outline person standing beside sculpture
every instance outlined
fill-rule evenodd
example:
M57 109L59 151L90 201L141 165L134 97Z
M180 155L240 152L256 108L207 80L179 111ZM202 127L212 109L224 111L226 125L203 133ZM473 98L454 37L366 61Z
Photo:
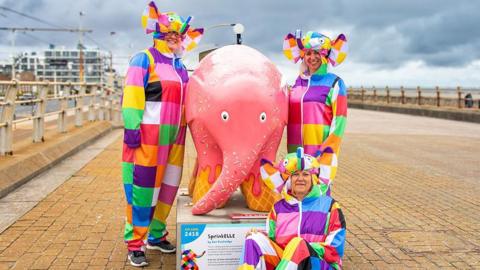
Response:
M190 29L191 16L185 19L172 12L163 13L159 12L154 2L150 2L142 17L142 25L147 34L153 34L153 46L137 54L132 58L127 72L122 100L122 112L125 124L122 163L122 175L127 204L124 238L128 248L128 259L133 266L143 266L148 265L145 254L145 241L148 249L155 249L167 253L175 252L175 248L167 239L166 220L176 195L182 174L186 128L184 112L184 99L188 73L181 60L182 53L195 47L203 33L203 29Z
M287 144L288 152L293 152L299 147L303 147L306 154L317 156L322 153L319 157L320 165L320 173L319 178L322 183L330 186L336 174L341 140L346 126L347 110L347 92L346 87L342 79L336 75L328 72L328 66L337 66L343 62L347 54L347 41L345 35L341 34L333 41L326 36L317 32L309 31L304 37L298 29L295 35L290 33L284 38L283 51L285 56L295 63L301 60L300 73L291 89L289 96L289 118L287 128Z

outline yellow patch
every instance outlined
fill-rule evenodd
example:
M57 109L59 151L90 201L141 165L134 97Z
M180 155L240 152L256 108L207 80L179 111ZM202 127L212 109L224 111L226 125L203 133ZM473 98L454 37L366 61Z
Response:
M123 100L123 108L131 108L135 109L144 110L145 106L145 95L144 88L140 86L134 86L128 85L124 87Z
M323 127L322 125L314 124L304 124L303 126L303 130L304 144L307 145L321 145L323 142Z

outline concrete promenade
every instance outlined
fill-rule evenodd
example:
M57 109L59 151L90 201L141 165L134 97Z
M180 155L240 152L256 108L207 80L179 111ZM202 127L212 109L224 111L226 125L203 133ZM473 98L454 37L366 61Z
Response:
M469 123L396 114L350 109L348 127L342 149L339 172L333 188L333 196L342 204L347 221L347 242L344 260L344 269L480 269L480 125ZM63 164L65 182L61 183L56 176L42 174L43 180L31 180L48 182L54 191L50 193L34 187L20 189L0 200L0 211L34 201L24 215L18 215L18 219L0 234L0 269L132 269L126 262L126 250L122 236L125 203L121 181L120 157L121 153L121 132L115 131L110 133L95 148L99 155L86 157L85 149ZM175 269L175 256L148 251L147 256L151 263L148 269ZM194 164L195 151L189 137L187 141L185 168L181 186L186 187ZM170 240L175 241L175 208L169 219ZM85 161L83 166L78 165L81 159ZM38 199L39 192L46 198ZM51 173L61 171L55 167ZM68 164L78 164L69 168Z

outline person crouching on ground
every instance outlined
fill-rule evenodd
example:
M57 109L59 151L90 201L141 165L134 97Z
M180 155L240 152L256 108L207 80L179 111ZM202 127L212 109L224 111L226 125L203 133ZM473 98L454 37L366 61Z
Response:
M346 223L339 205L333 198L327 195L328 185L319 182L318 177L320 164L316 158L303 153L303 148L299 147L296 153L289 153L279 166L274 166L271 162L264 160L261 169L262 178L267 185L274 190L281 192L283 198L275 203L267 218L266 233L253 230L247 234L244 249L244 256L241 260L240 270L300 269L304 270L315 269L341 269L346 233Z

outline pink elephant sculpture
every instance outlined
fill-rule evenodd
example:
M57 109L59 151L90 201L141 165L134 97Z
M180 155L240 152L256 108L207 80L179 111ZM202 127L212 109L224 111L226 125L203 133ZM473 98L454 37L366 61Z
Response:
M281 74L273 63L265 56L253 48L241 45L231 45L216 50L205 57L192 75L187 88L186 101L186 120L190 129L197 153L198 164L194 179L189 185L194 205L191 213L198 215L207 213L216 208L222 207L226 203L233 192L240 186L249 208L258 211L270 211L276 196L261 180L259 169L261 157L274 160L288 117L288 96L286 88L281 87Z

